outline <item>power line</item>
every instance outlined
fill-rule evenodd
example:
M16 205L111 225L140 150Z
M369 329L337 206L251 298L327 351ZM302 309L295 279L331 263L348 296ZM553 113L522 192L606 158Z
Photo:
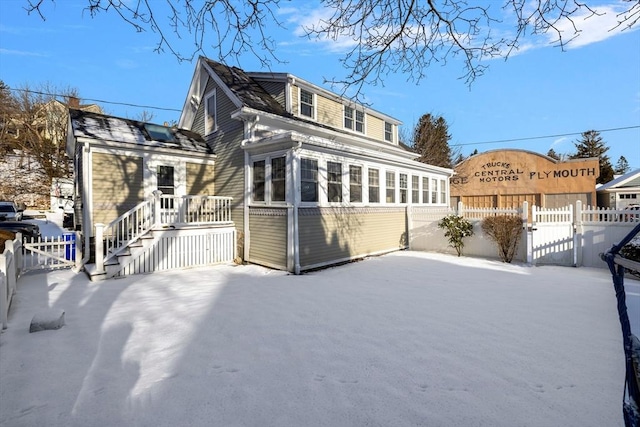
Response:
M464 146L473 145L490 144L497 143L514 142L549 138L579 135L583 134L585 132L571 132L573 133L556 134L552 135L529 137L508 139L469 143L451 144L451 146ZM600 133L605 132L616 131L640 128L640 125L623 127L595 130L595 131Z
M567 136L580 135L585 132L570 132L572 133L555 134L551 135L528 137L499 140L494 140L479 142L452 144L450 146L463 146L489 144L512 142L561 137ZM181 109L143 105L130 103L103 100L92 98L82 98L83 100L108 104L128 106L132 107L168 111L181 112ZM70 95L56 94L24 89L18 89L9 87L10 90L37 94L62 98L68 97ZM640 128L640 125L596 130L595 131L600 133L607 132L634 129Z
M130 103L110 101L103 100L91 98L82 98L83 100L88 101L97 102L107 104L120 105L141 108L152 109L156 110L171 111L180 112L183 110L173 108L159 107L144 105ZM9 88L10 90L15 91L30 93L41 95L50 96L58 98L66 98L70 96L68 95L56 94L24 89Z

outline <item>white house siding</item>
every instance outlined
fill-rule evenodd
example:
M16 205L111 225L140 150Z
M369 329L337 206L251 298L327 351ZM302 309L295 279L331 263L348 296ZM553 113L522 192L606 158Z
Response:
M287 268L287 208L249 208L249 227L250 235L249 262L263 265L274 268L283 269Z
M214 181L215 177L214 172L214 164L199 164L186 162L187 195L207 195L212 196L216 195L215 190Z
M93 224L100 223L107 224L134 207L144 200L143 165L142 157L109 154L103 153L93 153L92 158L92 200Z
M402 207L376 208L357 207L325 207L321 208L299 208L299 241L301 270L308 269L369 255L402 249L407 247L406 236L406 209Z

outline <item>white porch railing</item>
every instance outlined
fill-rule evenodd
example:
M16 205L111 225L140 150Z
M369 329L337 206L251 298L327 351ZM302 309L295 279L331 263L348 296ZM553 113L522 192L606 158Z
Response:
M184 196L164 195L159 191L155 191L149 199L139 204L107 225L95 224L95 262L98 273L104 272L104 265L121 253L131 244L154 228L161 228L166 225L183 226L218 225L231 225L231 206L232 198L215 196Z

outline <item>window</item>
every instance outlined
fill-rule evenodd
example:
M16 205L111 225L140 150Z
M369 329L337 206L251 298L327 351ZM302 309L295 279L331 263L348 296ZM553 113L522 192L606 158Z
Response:
M265 160L255 161L253 164L253 201L258 201L262 202L265 201Z
M345 106L344 109L344 127L349 129L353 129L353 114L354 110L352 108Z
M285 201L286 197L286 157L279 157L271 159L271 201Z
M437 183L436 179L432 178L431 178L430 182L431 196L431 202L432 204L436 204L437 202Z
M317 160L302 158L301 161L301 202L318 202L318 164Z
M379 182L379 171L376 169L369 169L368 172L369 196L369 203L380 203Z
M349 168L350 190L350 202L362 202L362 168L359 166L355 166L351 165Z
M430 197L429 177L423 177L422 179L423 183L422 194L423 192L422 199L424 204L425 204L429 203Z
M619 195L620 199L635 199L637 198L637 194L633 193L629 193L631 194L621 194Z
M393 132L392 134L393 129L392 124L388 122L385 122L384 127L384 136L385 140L389 142L393 142Z
M447 204L446 195L446 181L444 180L440 180L440 203L445 204Z
M313 93L300 89L300 114L308 117L313 118L314 116L313 112L314 110L313 97Z
M169 142L175 142L175 138L170 128L163 126L153 124L149 123L145 123L144 127L148 134L152 139L156 141Z
M205 96L205 134L209 134L215 132L217 129L216 99L216 94L215 90Z
M406 174L400 174L399 178L400 198L400 203L408 203L408 178Z
M355 131L362 133L364 132L364 112L355 110L353 108L345 106L344 109L344 127L348 129L354 130L354 122L355 124Z
M395 181L396 183L395 176L395 172L391 172L387 171L386 174L386 203L395 203L395 185L396 187Z
M412 203L417 204L419 203L419 177L417 176L412 176Z
M364 133L364 113L361 111L356 111L356 129L355 129L357 132Z
M170 166L157 166L157 186L158 190L162 192L163 195L174 195L175 190L174 177L174 167ZM161 201L161 208L173 208L173 199L162 198Z
M328 202L342 202L342 164L334 162L327 162L327 166L328 194Z

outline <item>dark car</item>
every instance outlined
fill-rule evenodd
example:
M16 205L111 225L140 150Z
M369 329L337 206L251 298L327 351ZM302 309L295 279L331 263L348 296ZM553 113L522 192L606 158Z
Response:
M640 221L640 205L638 204L632 204L627 206L623 209L626 211L629 211L630 213L625 214L625 220L628 221Z
M0 230L4 230L9 231L15 233L21 232L24 237L29 237L34 238L40 236L40 230L38 225L27 222L17 221L0 221Z

